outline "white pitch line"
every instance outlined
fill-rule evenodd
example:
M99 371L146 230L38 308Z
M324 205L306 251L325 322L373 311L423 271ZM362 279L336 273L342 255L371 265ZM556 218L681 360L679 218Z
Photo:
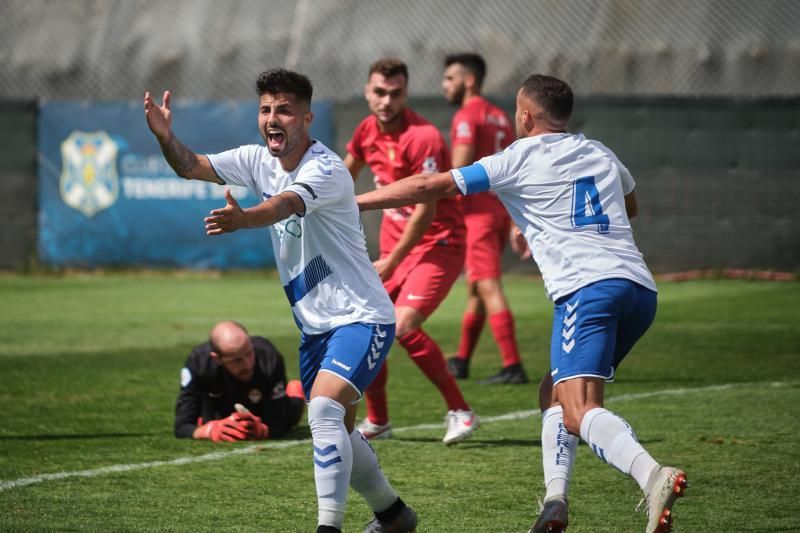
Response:
M120 464L80 471L50 473L14 480L0 482L0 492L43 482L78 477L92 478L108 474L127 472L164 466L175 466L221 460L234 456L248 454L267 449L282 449L311 443L311 439L276 441L234 449L229 451L215 452L197 456L182 457L170 460L128 464ZM623 394L606 399L606 403L612 403L649 398L666 395L679 395L689 393L720 391L738 387L761 385L780 387L790 385L784 381L764 384L750 383L726 384L695 388L670 389L640 393ZM539 410L526 410L480 418L482 424L531 418L541 415ZM441 429L442 423L426 423L407 427L395 428L393 432L404 432L418 430Z

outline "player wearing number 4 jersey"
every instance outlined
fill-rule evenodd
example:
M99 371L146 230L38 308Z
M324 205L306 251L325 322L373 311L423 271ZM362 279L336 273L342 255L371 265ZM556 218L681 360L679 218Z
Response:
M636 209L633 178L612 152L602 144L565 131L573 103L572 91L565 82L548 76L531 75L517 93L515 118L518 140L501 153L481 159L473 165L431 176L414 176L358 197L361 210L394 207L441 197L492 190L497 194L523 233L543 276L545 289L555 305L551 351L551 372L540 384L540 401L543 407L542 454L547 491L541 515L531 529L534 533L564 531L567 525L567 492L579 436L598 457L636 480L643 492L648 511L647 533L671 531L671 507L686 487L686 475L681 469L660 466L639 443L631 427L622 418L603 408L604 384L652 322L656 307L656 286L634 242L629 221Z
M197 155L181 144L172 132L168 92L161 107L146 93L144 104L147 123L161 145L162 152L177 174L186 178L247 186L263 202L243 210L226 189L227 206L213 210L205 220L208 235L218 235L246 228L269 226L278 272L295 321L301 331L300 368L303 389L308 400L308 418L312 436L313 464L318 500L318 533L334 533L342 530L349 486L361 495L374 512L374 520L368 524L366 531L414 531L417 516L397 495L380 468L374 450L354 427L357 405L361 395L380 370L392 343L395 331L393 308L368 257L351 178L339 156L308 135L313 116L310 107L313 89L308 78L295 72L275 68L260 75L256 83L259 96L258 128L267 146L251 145L212 155Z

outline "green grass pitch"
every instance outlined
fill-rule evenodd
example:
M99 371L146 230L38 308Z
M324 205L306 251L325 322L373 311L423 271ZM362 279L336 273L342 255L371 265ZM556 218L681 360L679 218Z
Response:
M180 368L190 348L204 338L213 322L229 318L243 322L254 333L268 335L286 355L290 378L298 376L296 349L298 336L278 280L271 273L229 274L127 273L123 274L52 276L0 276L0 531L314 531L316 510L309 431L304 424L282 441L226 445L173 438L172 419ZM646 448L662 463L680 465L689 473L689 491L675 506L675 532L745 532L800 531L800 424L800 282L705 280L660 284L659 312L653 327L632 352L607 390L607 406L629 420ZM480 386L473 379L461 383L465 396L485 422L473 439L449 449L442 446L444 403L399 346L390 354L390 413L397 431L394 440L375 442L382 466L403 498L418 510L421 532L523 532L537 516L537 496L543 496L536 385ZM634 482L602 462L581 445L571 492L571 533L643 531L646 519L633 510L641 497ZM524 365L536 381L547 368L551 307L537 278L509 277L504 281L515 316ZM456 349L466 291L461 282L425 327L448 354ZM472 378L486 377L500 368L500 358L487 328L473 361ZM371 516L366 505L351 491L344 530L360 531Z

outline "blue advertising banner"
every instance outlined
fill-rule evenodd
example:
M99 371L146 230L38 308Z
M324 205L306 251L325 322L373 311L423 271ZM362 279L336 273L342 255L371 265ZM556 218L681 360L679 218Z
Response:
M275 265L267 229L241 230L232 234L210 237L205 234L203 219L211 209L224 206L224 186L178 178L162 156L157 142L147 127L141 103L46 102L41 105L38 124L39 168L39 258L46 264L57 266L133 266L211 268L259 268ZM178 138L197 153L215 153L246 144L264 144L257 130L257 102L197 102L181 103L172 101L173 128ZM329 147L333 145L332 102L316 102L311 106L315 114L310 133ZM244 207L256 204L256 198L243 187L231 187L232 193Z

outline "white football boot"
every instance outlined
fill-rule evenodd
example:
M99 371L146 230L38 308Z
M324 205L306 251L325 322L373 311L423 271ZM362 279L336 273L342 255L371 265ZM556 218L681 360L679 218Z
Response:
M660 467L652 472L646 485L645 496L639 504L637 510L646 500L648 516L648 524L646 528L646 533L668 533L672 531L672 515L671 510L677 498L683 495L687 487L687 478L684 471L673 467Z
M443 443L447 445L462 441L468 438L479 426L479 420L472 410L450 410L445 417L446 425L446 433L443 439Z
M391 421L383 425L373 424L367 417L355 428L368 440L388 439L392 437L392 432Z

